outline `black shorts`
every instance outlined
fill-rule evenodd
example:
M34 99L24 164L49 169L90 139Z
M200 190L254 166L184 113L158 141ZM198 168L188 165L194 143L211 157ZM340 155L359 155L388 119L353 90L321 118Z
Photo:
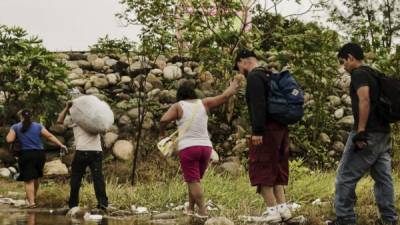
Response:
M20 172L20 174L17 180L20 181L28 181L42 177L43 177L43 170L46 159L45 153L44 150L21 150L21 152L18 160L18 164Z

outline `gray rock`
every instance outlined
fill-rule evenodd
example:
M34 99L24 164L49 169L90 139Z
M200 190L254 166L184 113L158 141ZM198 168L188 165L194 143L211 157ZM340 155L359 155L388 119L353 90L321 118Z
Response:
M69 73L67 76L69 80L74 80L83 78L82 77L82 76L75 73Z
M109 59L111 58L105 60L105 65L111 67L117 64L118 61L114 59Z
M156 60L155 63L158 68L162 70L167 66L167 58L164 56L163 55L159 56Z
M80 60L76 62L79 67L83 69L88 69L86 70L92 69L92 67L91 63L85 60Z
M175 65L169 65L165 67L163 71L164 78L168 80L174 80L178 79L182 77L182 72L180 68Z
M87 61L91 63L92 62L94 61L99 57L95 54L89 54L87 57Z
M204 225L234 225L234 223L230 220L225 217L215 217L211 218L206 221Z
M109 149L110 148L112 147L115 142L116 142L118 138L118 134L111 132L107 132L104 136L104 141L105 147Z
M10 170L7 168L0 168L0 177L6 178L10 178L12 174Z
M341 97L341 101L347 106L351 106L351 97L346 94Z
M154 89L147 93L149 99L153 99L158 96L159 96L159 95L161 91L161 90L157 88L155 89Z
M44 176L59 175L67 175L68 173L68 169L65 164L62 163L60 159L58 159L48 162L46 162L44 168Z
M334 115L336 119L340 119L343 118L344 114L344 108L339 108L341 109L337 109L334 113Z
M124 140L119 140L114 144L113 149L113 153L116 158L122 160L127 161L133 158L133 152L134 148L133 145L130 141Z

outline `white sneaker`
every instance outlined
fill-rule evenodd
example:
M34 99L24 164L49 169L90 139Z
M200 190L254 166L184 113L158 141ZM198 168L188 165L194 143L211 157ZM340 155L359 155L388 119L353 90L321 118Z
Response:
M283 206L285 207L278 207L278 212L280 215L283 221L286 221L292 218L292 214L290 210L287 206Z
M263 220L264 222L271 223L278 223L282 221L282 218L279 212L275 211L276 212L270 212L266 211L262 214Z

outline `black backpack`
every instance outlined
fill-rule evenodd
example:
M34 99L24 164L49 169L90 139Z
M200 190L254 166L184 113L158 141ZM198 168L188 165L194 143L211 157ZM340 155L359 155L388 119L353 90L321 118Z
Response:
M385 76L382 72L372 69L374 73L368 72L377 80L380 91L379 99L378 100L376 109L379 116L385 120L390 123L394 123L400 121L400 80L395 78Z

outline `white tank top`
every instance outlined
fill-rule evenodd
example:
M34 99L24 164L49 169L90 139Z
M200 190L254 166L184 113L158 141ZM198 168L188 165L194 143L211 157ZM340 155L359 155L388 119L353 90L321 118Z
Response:
M194 100L180 101L179 103L183 111L182 118L177 121L178 128L179 132L179 136L178 149L179 151L192 146L205 146L212 147L212 144L209 135L207 127L208 121L208 117L207 112L201 100L197 99L198 100ZM193 113L197 113L196 114L188 128L186 123L190 123ZM196 108L197 104L201 104Z

